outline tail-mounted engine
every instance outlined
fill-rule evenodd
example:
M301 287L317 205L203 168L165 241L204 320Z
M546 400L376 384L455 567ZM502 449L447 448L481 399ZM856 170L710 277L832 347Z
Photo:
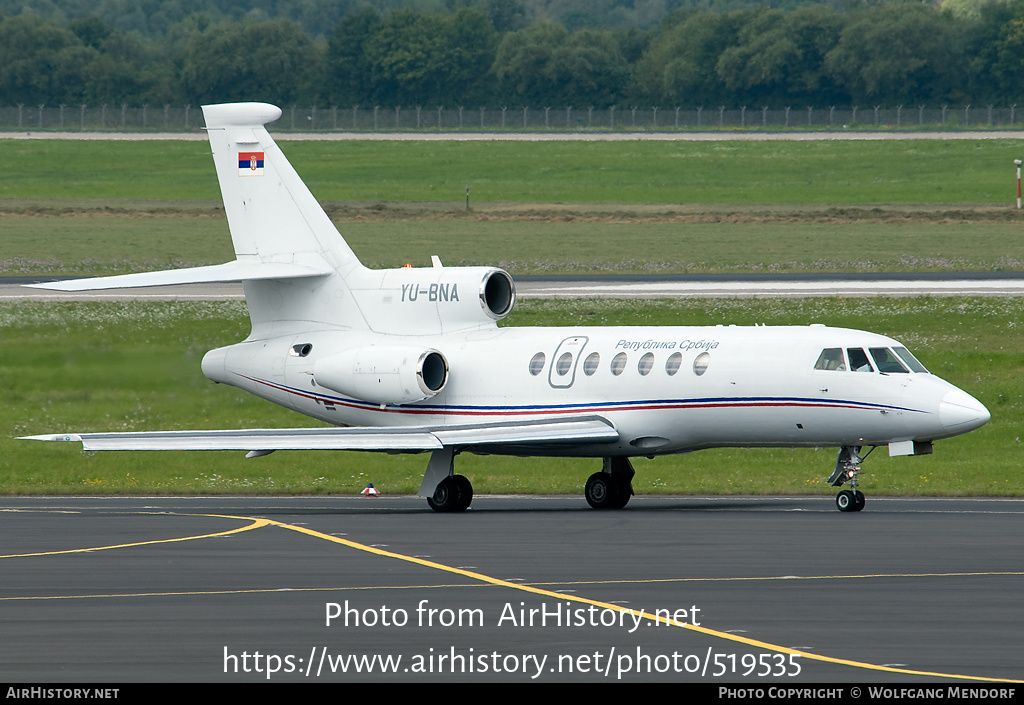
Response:
M515 285L510 275L502 269L486 267L443 267L436 263L435 267L425 268L408 267L384 270L365 270L350 277L350 289L370 327L376 332L403 335L446 333L495 323L510 313L515 301Z
M408 404L430 398L442 390L448 378L448 362L438 350L398 346L365 346L327 357L316 362L313 369L313 378L316 384L353 398L379 404Z

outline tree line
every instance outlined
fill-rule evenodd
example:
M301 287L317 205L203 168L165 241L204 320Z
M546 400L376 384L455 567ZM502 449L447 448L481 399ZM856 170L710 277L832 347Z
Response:
M599 108L636 106L772 108L818 106L1012 105L1024 101L1024 0L980 2L968 12L954 12L915 2L888 2L844 8L818 3L787 9L752 7L723 11L687 7L675 11L649 27L588 25L572 28L545 18L527 20L520 0L453 1L443 10L400 8L388 12L365 6L315 34L293 19L246 15L215 20L209 13L194 12L170 24L158 36L117 29L96 15L67 19L28 13L0 16L0 105L179 105L256 99L283 105L479 108L509 106Z

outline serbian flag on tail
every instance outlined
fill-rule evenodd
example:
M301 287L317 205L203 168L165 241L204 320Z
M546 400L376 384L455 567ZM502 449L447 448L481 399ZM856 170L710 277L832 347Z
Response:
M249 176L264 176L264 152L259 152L239 152L238 157L238 174L240 177Z

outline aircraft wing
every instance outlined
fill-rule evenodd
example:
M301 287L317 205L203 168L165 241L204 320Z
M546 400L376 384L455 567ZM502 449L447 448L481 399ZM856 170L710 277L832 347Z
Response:
M22 437L32 440L81 442L85 451L131 450L244 450L261 454L277 450L350 450L406 452L439 450L443 447L541 445L585 443L612 443L620 438L611 422L599 417L589 416L564 419L526 422L408 427L349 427L270 429L126 432L50 434Z

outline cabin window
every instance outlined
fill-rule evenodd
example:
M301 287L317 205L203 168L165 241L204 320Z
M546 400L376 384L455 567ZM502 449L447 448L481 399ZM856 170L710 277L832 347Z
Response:
M531 375L536 376L542 372L544 368L546 358L544 352L538 352L532 358L529 365L529 370Z
M670 376L674 376L678 371L681 365L682 357L681 353L676 352L670 355L666 361L666 373Z
M841 348L827 348L822 351L813 368L817 370L840 371L845 371L846 367L843 353Z
M700 376L704 374L708 367L710 359L709 353L703 352L694 360L693 367L693 371L695 375Z
M648 375L653 367L654 361L654 353L646 353L641 358L638 365L639 375L644 376Z
M619 353L614 356L611 362L611 371L613 375L617 376L621 374L626 366L627 358L626 353Z
M870 353L876 364L878 371L884 373L907 373L908 371L893 351L886 348L870 348Z
M600 355L596 352L592 352L586 359L584 363L584 372L587 376L591 376L595 374L600 363Z
M861 372L872 372L873 368L868 359L866 352L860 348L849 348L847 351L849 358L851 370Z
M556 373L560 376L565 376L569 371L572 365L572 353L568 352L564 352L559 358L556 363Z
M907 348L900 346L894 348L895 353L904 361L911 371L919 373L927 373L926 369Z

